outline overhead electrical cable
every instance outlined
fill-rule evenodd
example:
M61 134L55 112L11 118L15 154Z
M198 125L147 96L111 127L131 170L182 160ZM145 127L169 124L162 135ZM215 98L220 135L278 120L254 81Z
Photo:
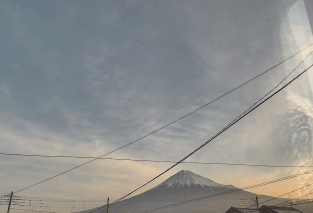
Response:
M259 204L261 204L269 202L277 199L287 195L294 192L298 191L299 189L303 189L307 187L312 186L312 182L311 184L308 184L306 185L291 191L283 194L276 197L274 197L262 202L259 202ZM250 207L252 207L251 205Z
M97 205L97 206L100 204L90 203L55 203L39 202L35 202L31 201L33 202L12 202L12 205L23 205L27 206L44 205L48 205L49 207L54 206L74 206L72 205L79 206L93 206ZM0 205L6 205L9 203L7 202L3 202L2 204L2 201Z
M294 205L297 204L292 201L294 200L301 198L299 197L304 197L310 195L312 195L313 193L313 192L309 192L311 193L301 194L303 195L299 196L291 201L289 200L276 204L276 206L283 206Z
M53 197L46 197L30 196L26 195L21 197L23 199L30 200L49 201L61 201L78 202L103 202L103 200L90 199L86 199L82 200L76 199L70 198L72 199L67 198L63 198L57 197L59 198Z
M61 200L63 199L56 200L52 200L41 198L43 199L32 199L22 198L20 199L12 199L12 201L21 202L43 202L60 203L58 202L65 203L103 203L103 199L102 201L90 200ZM1 197L0 202L9 202L10 199L4 198L6 199L2 198Z
M32 210L26 209L22 209L10 208L14 210L28 211L37 212L50 213L55 213L57 212L46 211L42 211Z
M161 130L175 123L196 112L214 102L234 91L238 89L246 84L263 75L273 69L282 64L296 55L300 53L308 48L313 45L313 43L303 49L294 54L281 62L275 65L267 70L256 76L226 93L222 95L208 103L202 106L183 116L151 132L131 142L124 145L105 154L91 160L65 171L46 179L36 183L29 186L16 191L13 193L17 193L25 190L57 177L71 171L90 163L102 157L104 157L117 151L137 142Z
M311 201L307 201L296 203L288 206L290 206L301 205L311 203L313 203L313 200L309 200Z
M188 158L201 149L221 134L240 120L247 115L264 103L282 90L306 72L313 66L313 64L299 74L283 86L272 94L263 100L261 100L265 97L277 87L280 83L274 87L271 91L264 96L258 101L250 107L243 113L226 126L217 133L212 137L197 148L184 157L180 160L164 171L144 184L139 187L113 202L109 205L111 206L120 201L124 199L140 189L152 182L172 169ZM294 69L295 70L304 60ZM283 82L285 78L284 77Z
M207 162L189 161L185 161L181 163L188 164L194 164L213 165L217 165L238 166L242 166L259 167L263 167L284 168L312 168L313 166L313 165L309 166L310 165L306 166L286 165L277 165L257 164L237 163L217 162ZM55 158L86 158L93 159L96 157L78 156L70 156L66 155L66 156L46 155L20 154L4 153L0 153L0 155L18 156L27 157L34 157ZM176 163L176 161L162 160L139 159L121 158L99 158L99 160L109 160L122 161L139 162L143 162L162 163Z
M295 192L299 190L313 185L313 184L308 184L304 186L288 192L275 197L273 197L265 201L261 202L259 202L259 204L263 204L277 199L287 195L291 193ZM255 206L256 205L253 205L248 208Z
M301 203L301 201L294 203L292 203L284 205L285 206L287 207L292 206L301 205L311 203L313 203L313 200L311 199L309 200L303 200Z
M25 202L32 202L37 203L41 202L55 204L63 204L61 203L68 204L90 204L99 203L103 203L103 201L94 201L96 202L90 201L74 201L76 202L70 201L57 201L41 200L43 201L35 200L30 200L30 201L27 199L26 198Z

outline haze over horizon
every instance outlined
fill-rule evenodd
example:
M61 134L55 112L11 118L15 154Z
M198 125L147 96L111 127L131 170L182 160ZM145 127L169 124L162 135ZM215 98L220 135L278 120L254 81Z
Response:
M165 125L207 103L284 60L312 43L313 5L307 0L265 0L252 2L248 0L190 1L163 0L157 1L126 0L114 1L75 1L5 0L0 3L0 120L0 153L15 153L49 155L99 156L137 139ZM313 70L309 72L257 109L191 157L186 161L279 165L312 165L312 137L313 113L312 100ZM112 158L146 159L160 161L177 161L211 137L263 96L288 74L313 50L312 46L269 72L210 105L158 132L108 156ZM34 197L91 200L117 199L148 181L173 164L170 163L141 162L106 160L97 160L89 164L17 194L23 197ZM88 161L84 159L5 156L0 154L0 194L7 194L38 182ZM139 194L156 186L179 171L188 170L223 185L232 185L239 188L302 172L306 168L282 168L189 164L181 164L134 194ZM273 196L279 195L313 181L310 175L303 177L251 190L252 193ZM287 82L313 63L311 55L287 80ZM306 191L300 191L290 196L295 198ZM3 212L7 206L0 206Z

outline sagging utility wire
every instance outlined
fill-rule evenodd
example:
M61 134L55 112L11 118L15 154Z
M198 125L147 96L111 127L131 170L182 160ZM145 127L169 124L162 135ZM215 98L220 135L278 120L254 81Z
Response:
M82 164L76 166L70 169L48 178L36 183L29 186L16 191L13 193L17 193L25 190L45 182L55 178L69 172L88 164L100 158L104 157L113 153L119 150L131 145L165 128L177 122L207 106L227 95L259 77L270 71L302 52L308 48L313 45L313 43L311 43L311 44L289 57L277 64L267 70L238 86L226 93L225 93L217 98L206 104L181 117L157 129L133 141L124 145L105 154L86 162Z

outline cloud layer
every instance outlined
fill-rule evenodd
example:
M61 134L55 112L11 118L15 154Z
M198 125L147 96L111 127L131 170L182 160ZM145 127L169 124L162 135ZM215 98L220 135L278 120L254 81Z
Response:
M232 1L141 1L99 1L67 3L62 1L45 2L35 1L2 1L0 9L1 68L0 91L0 140L2 152L34 154L98 156L138 138L172 121L223 94L274 65L308 45L312 39L310 26L306 12L305 4L301 1L270 1L248 2L244 0ZM312 114L308 106L311 102L310 74L303 79L265 104L191 158L191 160L215 162L275 164L298 164L299 158L293 154L294 146L286 142L293 137L288 126L294 109L309 121L305 124L310 130ZM112 157L129 157L141 159L178 160L209 138L271 89L309 53L310 49L281 66L213 104L177 123L129 147L113 154ZM29 196L35 194L45 197L79 198L118 197L140 185L169 166L165 164L118 162L101 160L26 191L22 195ZM84 160L47 159L8 157L0 157L1 174L0 193L7 193L32 184L84 162ZM154 186L179 169L187 169L221 183L242 186L248 182L255 183L288 174L293 171L272 169L231 168L220 166L198 166L182 165L156 182ZM301 141L311 140L309 133L300 133ZM310 60L299 68L297 72L304 69ZM241 180L243 173L246 179Z

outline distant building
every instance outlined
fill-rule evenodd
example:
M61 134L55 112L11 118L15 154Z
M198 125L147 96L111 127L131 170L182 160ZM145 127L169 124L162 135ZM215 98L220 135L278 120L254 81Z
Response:
M302 213L302 212L292 207L284 207L270 206L266 206L264 205L260 208L259 209L260 213Z
M256 209L240 208L232 207L225 212L226 213L260 213L260 211Z
M271 206L267 206L263 205L261 208L257 209L240 208L232 207L225 212L226 213L302 213L302 212L292 207L283 207Z

